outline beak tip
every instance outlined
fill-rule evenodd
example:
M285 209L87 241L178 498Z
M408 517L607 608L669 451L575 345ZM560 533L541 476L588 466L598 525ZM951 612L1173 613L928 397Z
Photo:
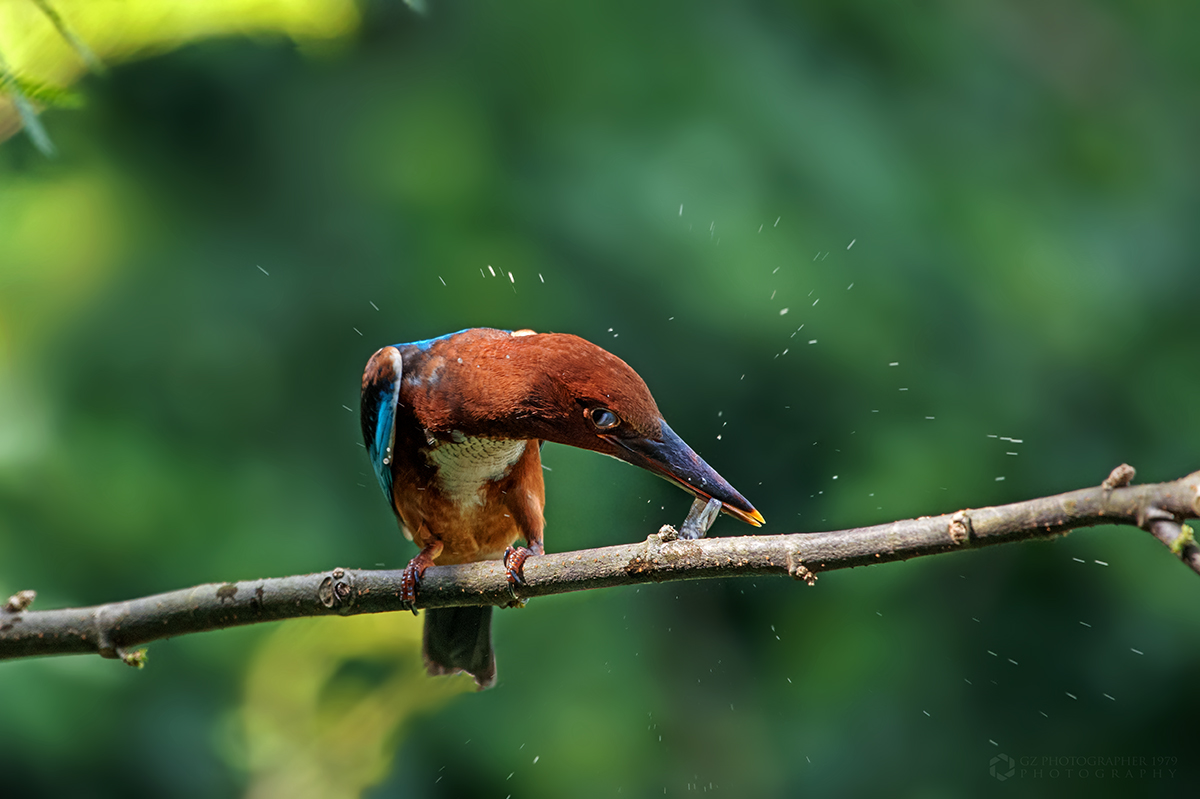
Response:
M765 520L761 513L747 504L748 510L724 503L724 512L743 522L757 528L761 527L765 524Z

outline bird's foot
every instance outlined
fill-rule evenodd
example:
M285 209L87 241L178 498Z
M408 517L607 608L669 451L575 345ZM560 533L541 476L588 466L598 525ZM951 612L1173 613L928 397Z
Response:
M528 557L534 553L526 547L510 547L505 550L503 561L508 581L510 586L526 584L523 572L523 566Z
M517 585L525 585L526 581L523 572L524 563L531 555L544 553L525 547L509 547L505 551L503 561L507 576L509 591L515 603L524 603L517 595L516 590Z
M419 557L413 559L405 568L401 575L400 598L403 605L417 615L415 605L417 594L417 587L429 563L423 563Z

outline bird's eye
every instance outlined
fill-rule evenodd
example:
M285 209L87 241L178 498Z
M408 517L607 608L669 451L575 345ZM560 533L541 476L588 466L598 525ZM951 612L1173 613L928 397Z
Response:
M600 430L608 430L617 426L620 422L619 417L612 411L606 408L597 408L592 410L591 415L591 420L595 427Z

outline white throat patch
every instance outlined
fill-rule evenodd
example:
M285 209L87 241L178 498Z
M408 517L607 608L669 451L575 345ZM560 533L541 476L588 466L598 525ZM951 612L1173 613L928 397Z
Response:
M453 441L440 443L426 452L427 461L436 468L439 488L458 506L483 505L485 498L483 488L489 483L506 477L523 453L527 442L523 440L497 439L468 437L455 433Z

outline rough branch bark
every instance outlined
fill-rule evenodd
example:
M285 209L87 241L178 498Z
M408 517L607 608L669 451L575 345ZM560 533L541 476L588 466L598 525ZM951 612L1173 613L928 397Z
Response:
M668 526L639 543L529 558L523 571L528 583L518 589L520 600L557 593L650 582L754 575L785 574L813 585L819 572L1062 534L1076 528L1105 524L1131 524L1150 532L1200 575L1200 550L1185 520L1200 517L1200 471L1170 483L1129 486L1134 469L1122 464L1100 486L1033 500L834 532L683 540ZM400 571L336 569L323 573L198 586L164 594L85 608L29 611L33 591L16 593L0 611L0 659L57 654L96 653L141 666L142 653L129 651L130 647L177 635L302 616L345 615L400 610ZM497 561L428 569L421 583L417 606L426 608L461 605L510 604L513 600L502 566Z

